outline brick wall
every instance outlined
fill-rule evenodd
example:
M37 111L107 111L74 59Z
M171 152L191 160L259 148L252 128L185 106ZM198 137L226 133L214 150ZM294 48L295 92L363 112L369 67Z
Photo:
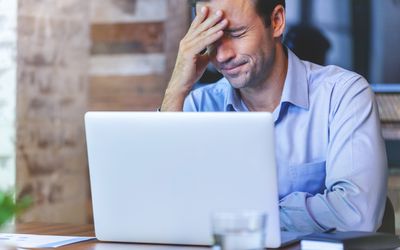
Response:
M84 223L92 221L83 116L87 110L153 110L160 105L163 93L174 64L179 42L185 33L189 24L189 12L187 1L179 0L104 0L100 1L60 0L20 0L18 6L18 81L17 110L17 189L32 195L36 203L20 220L25 221Z
M87 86L89 59L89 2L78 0L20 0L18 4L18 42L17 131L17 188L23 192L31 194L35 200L35 205L23 216L22 221L66 222L71 223L83 223L87 221L86 203L89 190L86 159L83 120L83 115L87 108Z

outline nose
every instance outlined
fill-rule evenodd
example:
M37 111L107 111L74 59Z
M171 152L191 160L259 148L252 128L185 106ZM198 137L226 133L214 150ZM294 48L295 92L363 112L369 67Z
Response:
M234 58L235 56L235 52L233 44L231 40L227 38L224 37L216 43L214 48L215 58L218 63L222 63L227 62Z

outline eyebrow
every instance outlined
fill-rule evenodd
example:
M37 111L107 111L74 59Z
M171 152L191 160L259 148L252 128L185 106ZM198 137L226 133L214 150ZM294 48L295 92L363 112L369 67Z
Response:
M234 33L247 30L248 28L245 26L241 26L239 27L227 29L224 30L225 32L230 33Z

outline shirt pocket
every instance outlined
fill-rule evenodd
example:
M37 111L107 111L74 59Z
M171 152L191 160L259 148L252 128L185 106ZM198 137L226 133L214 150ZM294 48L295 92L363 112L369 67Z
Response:
M326 161L317 162L307 163L299 165L295 165L291 167L291 173L293 188L293 192L306 192L314 195L318 193L323 193L326 188L325 186L326 172Z

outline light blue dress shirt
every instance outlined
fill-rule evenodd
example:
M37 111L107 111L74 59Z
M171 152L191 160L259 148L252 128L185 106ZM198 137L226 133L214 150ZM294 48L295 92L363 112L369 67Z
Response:
M357 230L374 231L380 226L384 210L387 191L387 165L385 148L381 133L378 110L373 93L367 81L359 75L335 66L324 67L301 60L288 50L288 70L280 103L273 113L275 121L276 159L277 159L281 222L283 230L296 231L321 231L335 226L339 230ZM224 77L220 82L192 91L187 97L184 104L184 111L200 112L231 111L249 111L237 92Z

